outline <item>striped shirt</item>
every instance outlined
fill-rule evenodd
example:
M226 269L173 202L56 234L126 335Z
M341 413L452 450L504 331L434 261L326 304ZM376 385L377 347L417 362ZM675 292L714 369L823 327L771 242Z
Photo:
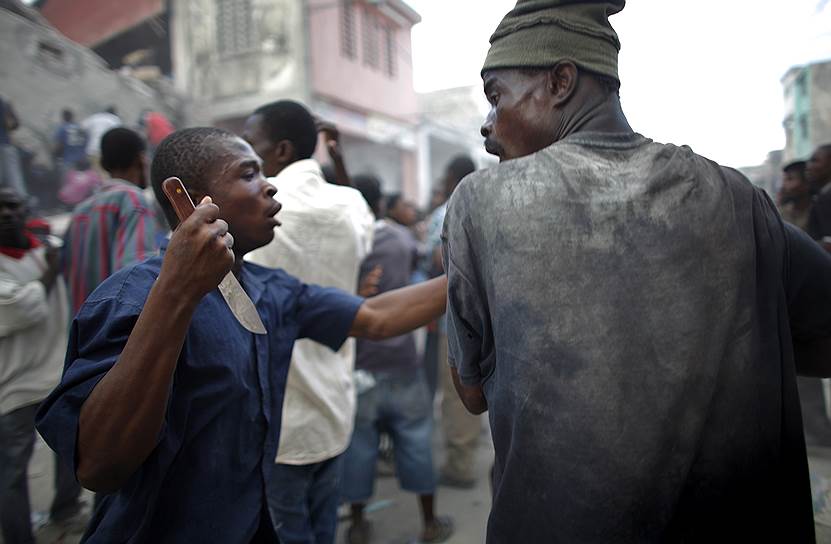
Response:
M137 186L123 180L108 180L100 190L77 206L74 211L64 238L63 255L63 271L68 290L72 315L76 314L86 299L99 284L116 271L127 266L144 260L157 252L157 236L159 232L154 210L143 193Z

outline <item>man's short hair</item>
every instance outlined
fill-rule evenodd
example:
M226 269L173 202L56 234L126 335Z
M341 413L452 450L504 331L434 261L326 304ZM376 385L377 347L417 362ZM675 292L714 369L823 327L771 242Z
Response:
M450 182L451 181L457 184L465 177L476 170L476 166L473 160L468 155L460 155L453 158L447 167L447 171L450 176Z
M785 165L782 172L790 174L798 174L804 176L807 164L807 161L795 161Z
M378 216L380 209L380 205L382 197L381 184L379 180L376 176L365 174L353 176L352 181L354 186L362 195L373 212Z
M232 133L215 127L197 127L179 130L171 134L162 141L156 149L151 168L151 184L155 195L172 229L178 225L178 219L174 209L163 192L162 183L169 177L179 177L187 189L207 192L207 177L224 154L218 151L218 147L238 137Z
M253 114L261 116L266 133L271 142L275 144L287 140L293 144L295 151L295 160L310 159L316 149L318 136L315 120L307 108L300 103L288 100L282 100L259 107Z
M62 119L66 122L70 122L72 121L74 117L74 113L69 109L65 109L63 110L62 111Z
M129 168L134 165L141 155L146 149L146 145L141 135L130 129L123 127L117 127L106 132L101 139L101 165L107 172L112 172Z

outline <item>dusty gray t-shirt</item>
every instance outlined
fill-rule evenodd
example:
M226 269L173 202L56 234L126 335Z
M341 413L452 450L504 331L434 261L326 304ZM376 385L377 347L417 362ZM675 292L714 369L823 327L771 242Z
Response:
M540 152L468 176L453 194L444 227L444 255L449 278L448 336L451 361L466 384L483 384L496 453L493 505L488 527L488 542L706 542L738 537L750 542L757 535L769 541L808 542L814 539L807 469L796 389L791 334L809 339L831 334L831 259L803 235L784 227L769 199L738 173L695 155L689 148L654 143L640 136L582 134L565 139Z

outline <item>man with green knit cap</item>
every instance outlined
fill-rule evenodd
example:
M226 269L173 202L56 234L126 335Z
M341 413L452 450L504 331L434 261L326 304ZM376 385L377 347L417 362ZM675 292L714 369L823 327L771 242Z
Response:
M451 198L443 231L444 260L449 279L448 331L451 365L457 391L470 412L488 412L495 447L494 496L488 527L488 543L722 542L732 541L813 542L814 536L809 482L795 374L831 375L831 258L802 233L782 222L769 198L737 172L696 155L690 148L656 143L632 131L620 106L617 62L620 43L607 18L623 9L624 1L527 0L518 2L495 31L481 77L492 108L482 128L486 149L500 158L500 165L467 176ZM706 74L691 74L691 82L707 85Z

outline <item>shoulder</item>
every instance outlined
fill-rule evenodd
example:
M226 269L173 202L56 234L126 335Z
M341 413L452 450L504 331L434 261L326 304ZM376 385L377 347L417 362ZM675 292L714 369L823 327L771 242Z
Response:
M139 314L145 302L151 288L158 277L162 260L161 256L152 258L120 270L102 282L87 299L83 306L79 315L91 310L95 307L104 304L114 305L128 311L132 310Z
M113 205L117 205L122 213L139 212L152 212L152 208L147 198L142 190L135 186L126 182L115 182L105 187L89 198L91 207Z
M359 191L354 188L329 184L324 181L321 190L329 197L328 199L334 207L345 209L361 213L370 213L367 203Z

